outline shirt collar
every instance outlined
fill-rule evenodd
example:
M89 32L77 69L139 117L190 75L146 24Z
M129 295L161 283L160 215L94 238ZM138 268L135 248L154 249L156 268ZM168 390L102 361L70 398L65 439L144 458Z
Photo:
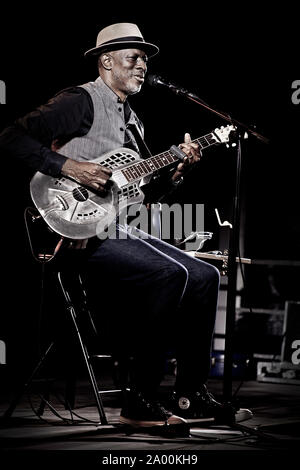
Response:
M117 103L123 103L118 95L106 84L100 76L95 80L95 84L100 88L105 95L105 96L109 97L114 101Z
M99 88L103 94L106 100L108 100L106 104L109 104L109 100L113 100L113 102L124 105L124 109L126 114L125 120L128 125L132 124L139 125L137 118L135 114L132 110L127 99L123 103L117 94L104 82L100 76L94 81Z

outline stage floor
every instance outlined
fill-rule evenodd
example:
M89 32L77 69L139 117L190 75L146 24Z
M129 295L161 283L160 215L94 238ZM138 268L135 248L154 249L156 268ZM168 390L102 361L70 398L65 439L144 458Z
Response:
M227 426L208 425L191 427L189 437L163 435L159 436L146 433L135 432L128 434L117 426L120 409L120 400L117 395L103 398L109 426L98 425L99 417L96 409L92 404L91 390L88 382L83 380L77 385L76 406L72 414L64 409L61 401L64 388L57 385L50 396L51 402L59 416L55 415L47 406L40 420L32 410L39 408L40 400L34 392L31 393L31 406L27 396L24 396L15 410L9 422L1 423L0 431L2 456L10 463L15 460L26 461L41 460L48 463L57 458L60 463L65 457L67 461L86 462L90 459L98 463L125 464L130 462L112 459L129 456L139 456L133 465L142 465L146 460L165 455L164 459L172 459L167 462L176 464L194 464L191 460L192 456L197 456L198 462L219 458L224 462L225 457L247 458L261 462L263 458L288 461L291 456L300 453L300 389L298 385L263 383L253 380L244 382L237 395L241 407L250 408L254 415L252 419L240 423L246 428L238 429ZM222 393L222 379L209 379L209 390L220 400ZM162 400L169 393L171 386L170 380L166 378L162 385ZM10 396L5 396L1 402L1 416L7 407ZM233 385L233 392L239 384L237 380ZM162 463L149 461L145 463ZM185 456L186 462L181 461Z

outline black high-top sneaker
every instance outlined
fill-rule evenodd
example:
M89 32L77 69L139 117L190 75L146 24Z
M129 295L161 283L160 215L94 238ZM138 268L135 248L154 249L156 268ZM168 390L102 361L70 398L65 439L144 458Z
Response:
M169 425L173 425L186 424L186 421L182 418L173 414L165 409L159 402L145 398L141 392L131 391L127 389L124 393L124 401L119 420L120 423L135 427L147 427Z
M230 404L225 404L219 403L207 389L205 385L202 385L198 391L194 392L173 392L169 403L169 407L173 413L177 414L183 418L189 423L197 421L211 421L220 424L228 424L236 422L235 415L236 417L236 409Z

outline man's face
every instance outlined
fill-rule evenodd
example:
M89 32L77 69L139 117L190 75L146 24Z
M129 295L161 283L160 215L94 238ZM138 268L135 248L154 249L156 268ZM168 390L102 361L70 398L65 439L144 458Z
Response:
M112 60L111 77L111 85L115 91L120 92L125 96L137 93L139 92L144 81L144 77L147 70L147 55L142 51L138 49L123 49L125 50L113 51L108 53Z

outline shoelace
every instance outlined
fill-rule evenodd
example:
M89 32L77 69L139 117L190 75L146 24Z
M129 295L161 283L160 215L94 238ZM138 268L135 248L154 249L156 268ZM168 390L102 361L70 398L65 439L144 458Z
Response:
M212 394L212 393L209 392L205 386L203 388L203 393L202 400L204 400L207 398L209 403L213 406L220 405L224 410L227 409L227 410L232 409L235 413L239 408L240 407L236 407L231 403L219 403Z
M161 416L167 421L170 415L170 412L165 409L158 401L151 401L147 400L141 395L139 395L139 398L144 405L149 409L151 409L151 413L152 412Z
M195 394L198 396L200 396L204 398L214 398L212 394L208 391L206 387L203 386L203 387L200 391Z

